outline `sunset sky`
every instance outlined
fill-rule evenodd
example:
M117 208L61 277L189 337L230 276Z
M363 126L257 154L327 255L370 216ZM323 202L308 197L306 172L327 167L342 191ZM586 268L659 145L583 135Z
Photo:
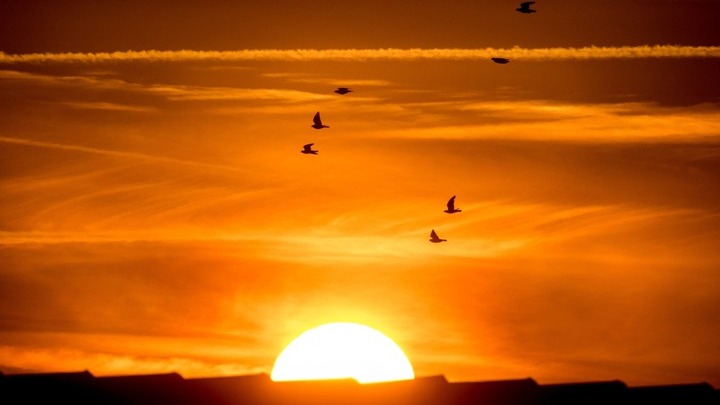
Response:
M418 376L443 374L451 381L533 378L540 383L619 379L631 385L701 382L720 386L720 24L719 0L538 1L528 16L514 11L520 1L419 0L185 1L8 0L0 6L0 372L90 371L95 375L179 372L186 377L269 373L279 352L301 332L327 322L359 322L381 331L403 348ZM455 194L460 214L443 214L447 200ZM317 111L330 129L310 128ZM318 156L299 153L306 143L314 143ZM429 243L431 228L447 243ZM332 91L341 85L354 91L342 97ZM510 57L510 64L494 64L490 57Z

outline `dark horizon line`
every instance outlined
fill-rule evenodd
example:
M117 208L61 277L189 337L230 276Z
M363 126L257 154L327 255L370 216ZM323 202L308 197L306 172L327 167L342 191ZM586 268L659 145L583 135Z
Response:
M450 385L507 383L524 382L540 387L598 384L612 384L621 385L628 389L637 389L667 387L696 386L704 385L720 393L720 387L717 388L707 381L681 382L666 384L654 384L630 385L619 379L606 379L544 383L538 383L533 377L483 380L448 380L444 374L432 374L415 377L411 379L404 379L362 383L351 377L278 381L272 380L270 373L265 372L242 374L187 377L176 371L155 373L135 374L131 373L125 374L115 374L95 375L86 369L81 371L29 372L18 372L8 373L0 370L0 380L5 379L44 378L73 379L77 378L96 379L153 378L163 377L176 378L187 381L231 379L261 379L265 382L281 384L291 383L346 383L363 386L369 386L381 384L409 384L414 382L425 383L446 384Z

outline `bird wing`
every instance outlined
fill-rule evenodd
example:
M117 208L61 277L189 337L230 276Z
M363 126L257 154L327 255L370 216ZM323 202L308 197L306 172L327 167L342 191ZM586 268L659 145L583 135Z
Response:
M317 112L314 117L313 120L314 124L318 125L322 125L321 118L320 119L320 114L321 113Z
M454 201L456 196L452 196L448 201L447 203L447 207L449 211L454 211Z
M431 234L430 235L432 239L437 239L439 238L435 231L433 230L431 230Z
M307 144L303 146L305 151L310 151L312 146L315 144L313 143L309 143L311 144Z

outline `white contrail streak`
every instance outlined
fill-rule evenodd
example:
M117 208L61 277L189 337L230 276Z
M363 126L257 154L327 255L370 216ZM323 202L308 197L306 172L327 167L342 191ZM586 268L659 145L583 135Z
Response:
M520 60L582 60L605 59L670 58L720 58L720 46L693 46L656 45L648 46L562 48L525 48L441 49L340 49L318 50L313 49L273 50L201 51L188 50L170 51L147 50L104 53L52 53L8 54L0 52L0 64L91 63L144 61L150 62L227 61L376 61L391 60L407 61L418 60L480 60L498 56Z

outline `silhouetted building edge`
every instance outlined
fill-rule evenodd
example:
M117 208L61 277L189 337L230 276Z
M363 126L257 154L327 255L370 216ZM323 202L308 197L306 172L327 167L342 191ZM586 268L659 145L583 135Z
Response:
M443 375L422 377L410 380L361 384L352 379L273 382L268 374L191 378L185 378L177 373L137 375L95 376L87 370L81 372L8 374L0 372L0 405L45 404L160 405L164 404L181 405L367 405L521 405L666 404L701 405L720 404L720 392L707 382L696 383L630 387L620 380L541 384L530 378L510 380L449 382Z

